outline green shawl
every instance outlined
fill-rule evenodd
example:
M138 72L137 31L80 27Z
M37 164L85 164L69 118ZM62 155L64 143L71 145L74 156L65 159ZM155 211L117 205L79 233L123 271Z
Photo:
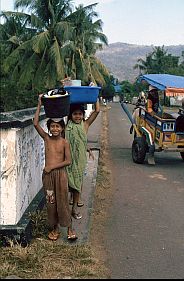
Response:
M80 124L76 124L70 120L69 121L66 127L65 134L66 138L68 141L70 145L71 158L72 162L71 165L67 166L66 169L67 170L69 187L76 189L80 193L83 181L84 171L86 166L87 160L87 135L84 128L84 125L83 120Z

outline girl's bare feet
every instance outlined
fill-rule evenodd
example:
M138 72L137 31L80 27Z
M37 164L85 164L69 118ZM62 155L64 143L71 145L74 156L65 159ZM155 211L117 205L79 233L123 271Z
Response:
M72 210L72 217L76 219L81 219L82 217L82 216L78 211L77 213L77 208L74 203Z
M56 229L52 230L48 235L48 238L53 241L55 241L59 238L60 234L61 233L57 230Z
M77 237L75 232L70 228L68 228L68 235L67 236L68 240L73 241L74 241L79 238Z

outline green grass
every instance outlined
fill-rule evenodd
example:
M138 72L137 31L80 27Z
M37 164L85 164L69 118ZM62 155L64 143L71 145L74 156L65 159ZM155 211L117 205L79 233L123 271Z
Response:
M10 247L1 247L0 264L0 278L4 278L10 275L15 275L21 278L30 279L34 278L45 279L59 278L60 279L68 277L73 278L97 278L100 274L98 262L94 257L93 250L89 244L82 245L74 244L70 244L62 241L56 242L49 241L46 236L47 222L45 208L41 211L30 214L34 224L33 232L34 238L29 246L23 248L18 243L16 244L10 241Z

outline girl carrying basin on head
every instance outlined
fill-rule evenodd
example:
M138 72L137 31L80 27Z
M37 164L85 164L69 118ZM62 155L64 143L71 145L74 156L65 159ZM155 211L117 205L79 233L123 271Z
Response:
M45 165L42 176L43 186L45 194L46 200L48 219L49 225L51 229L48 235L49 239L54 241L58 239L60 235L59 226L68 228L68 240L75 240L78 238L72 228L72 221L71 212L69 207L68 192L68 180L65 168L71 164L71 158L69 144L67 140L62 136L64 136L65 124L63 119L58 120L54 119L50 119L47 121L48 133L40 126L39 121L39 116L42 103L41 99L43 95L39 95L38 103L34 118L34 126L38 133L42 138L44 142L45 150Z
M76 219L81 219L82 216L77 210L78 205L82 188L84 173L87 161L87 154L86 156L87 149L90 153L90 151L87 147L87 134L89 127L95 120L100 112L100 107L98 100L95 104L95 110L91 114L85 121L85 113L84 106L80 104L71 104L70 111L68 118L68 122L66 127L65 136L68 141L70 145L71 157L71 165L67 167L67 171L69 184L69 189L72 194L73 200L72 212L72 216Z

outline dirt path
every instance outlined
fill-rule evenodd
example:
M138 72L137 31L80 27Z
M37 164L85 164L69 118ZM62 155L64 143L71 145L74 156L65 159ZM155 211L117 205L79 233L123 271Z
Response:
M108 215L108 208L110 203L110 199L112 194L112 179L109 162L109 152L108 154L109 147L108 124L109 126L108 117L108 112L109 108L105 106L102 110L102 121L101 132L100 145L101 147L100 152L98 173L96 189L94 201L94 208L92 218L92 225L90 235L90 240L91 246L93 250L94 256L98 261L100 269L100 274L99 279L106 278L110 279L110 274L109 270L106 265L106 259L107 259L105 246L104 243L104 235L106 227L106 223Z

